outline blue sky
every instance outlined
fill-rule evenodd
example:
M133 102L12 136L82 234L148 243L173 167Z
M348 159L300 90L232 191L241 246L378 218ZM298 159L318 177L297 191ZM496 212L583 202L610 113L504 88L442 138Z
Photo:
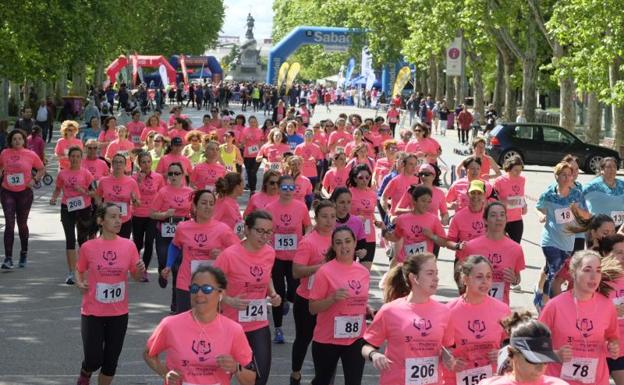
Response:
M227 35L244 37L246 29L246 21L248 13L251 13L255 20L254 35L257 40L265 38L270 38L272 25L273 12L272 8L273 0L225 0L225 20L222 29L222 34Z

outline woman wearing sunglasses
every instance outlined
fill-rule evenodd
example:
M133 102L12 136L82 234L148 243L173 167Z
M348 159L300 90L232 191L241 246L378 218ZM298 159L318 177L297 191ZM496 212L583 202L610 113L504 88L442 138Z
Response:
M351 170L347 184L351 193L351 203L350 214L359 217L363 224L366 239L363 246L366 251L366 255L359 260L367 269L371 269L376 248L376 234L375 227L382 224L375 219L376 195L375 191L371 187L371 171L369 167L365 165L359 165Z
M110 162L115 154L121 154L125 156L127 160L125 170L128 175L132 169L132 163L130 159L130 151L134 149L135 145L128 138L128 129L124 126L118 126L117 129L117 139L116 139L109 143L108 147L106 148L105 159Z
M178 314L189 310L191 306L189 291L190 277L199 267L212 264L221 251L234 244L239 243L239 239L227 225L213 218L216 196L212 191L202 189L193 193L191 210L194 218L179 224L168 250L166 266L162 273L166 277L180 258L178 275L176 281L176 310Z
M167 176L167 185L160 189L151 203L150 208L150 218L156 220L156 249L158 260L159 286L164 289L167 285L167 275L161 273L166 266L168 249L175 233L177 225L190 217L191 197L193 190L182 183L184 177L182 165L178 163L173 163L169 165ZM178 263L173 266L173 279L172 292L171 311L175 312L176 308L175 295L175 288Z
M168 177L167 176L169 165L175 162L181 164L183 168L184 175L189 175L192 171L193 167L189 159L182 154L184 146L183 139L179 137L175 137L171 139L170 147L169 145L165 152L165 155L161 157L156 168L156 172L161 173L164 177Z
M288 167L288 172L293 178L296 187L294 195L294 199L304 202L309 209L314 198L313 191L313 186L310 180L305 176L301 172L303 165L303 158L296 155L294 155L289 157L287 161Z
M68 149L75 146L82 149L83 145L81 140L76 137L79 131L79 125L76 121L70 120L65 120L61 125L60 131L61 135L56 144L54 151L59 163L59 170L63 170L70 167L70 163L68 156Z
M165 150L168 145L168 139L164 136L160 134L156 134L154 137L153 148L149 150L152 159L152 163L151 167L152 171L156 171L156 170L161 158L165 155Z
M281 296L275 292L271 278L271 273L275 258L275 252L272 247L267 244L273 235L272 215L265 211L259 210L251 213L245 219L245 239L241 242L233 245L221 252L213 265L222 270L228 279L229 285L223 298L222 314L238 323L242 326L252 350L257 372L256 385L267 385L271 367L271 337L269 325L267 304L278 307L281 303Z
M347 161L347 156L343 153L335 153L333 157L332 167L325 174L322 181L322 188L321 193L325 198L329 198L337 188L346 187L350 169L346 167Z
M82 167L87 169L91 173L97 183L103 176L108 176L110 173L110 169L107 163L103 159L99 158L98 153L99 146L97 140L93 139L88 139L85 145L86 156L82 160Z
M201 157L203 153L202 142L203 132L196 130L192 130L186 134L185 139L188 144L183 148L182 154L188 158L193 166L197 164L201 161Z
M270 243L275 250L276 258L272 273L273 284L278 294L286 301L294 302L296 290L298 283L292 276L292 261L295 255L299 243L304 235L303 228L307 234L312 227L307 207L303 202L293 199L296 187L293 178L288 175L284 175L279 178L279 196L278 200L268 205L265 209L273 215L273 236ZM284 343L284 337L281 329L284 312L283 303L272 310L275 328L275 343Z
M433 185L435 178L435 169L429 163L424 163L419 168L417 176L419 177L422 186L428 187L432 191L431 202L428 210L433 214L440 217L443 226L447 226L449 223L449 218L448 209L446 205L445 194L443 190ZM409 212L413 209L412 204L412 198L408 191L403 196L399 202L395 215L400 215L403 213Z
M201 266L193 273L189 287L191 309L180 314L163 319L154 331L148 341L143 355L148 366L169 384L230 384L232 377L236 377L237 383L244 385L253 385L256 375L253 365L252 352L241 326L219 312L220 304L228 283L223 271L209 266ZM158 356L162 353L166 353L166 363L162 362Z
M243 193L243 180L241 174L234 172L229 172L223 177L218 179L216 185L215 190L218 195L214 210L214 219L223 222L230 228L242 239L244 235L244 224L243 219L240 213L240 208L237 200Z
M279 197L279 182L280 174L276 171L270 170L264 173L262 187L261 191L251 196L243 214L245 216L256 210L263 210L271 203L275 202Z
M219 161L219 143L213 140L209 140L205 145L204 156L203 154L204 161L196 165L190 175L190 183L192 187L198 190L201 189L206 189L214 192L217 180L226 175L226 169Z

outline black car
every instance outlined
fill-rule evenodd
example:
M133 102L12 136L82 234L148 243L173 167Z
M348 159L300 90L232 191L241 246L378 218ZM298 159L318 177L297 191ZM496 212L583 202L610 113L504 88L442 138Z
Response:
M599 173L601 160L606 157L614 157L620 166L620 158L619 153L611 149L586 143L562 127L539 123L501 123L488 133L486 150L489 155L502 165L505 160L515 155L519 155L525 164L530 165L555 166L567 154L572 154L578 158L579 167L587 173L595 174Z

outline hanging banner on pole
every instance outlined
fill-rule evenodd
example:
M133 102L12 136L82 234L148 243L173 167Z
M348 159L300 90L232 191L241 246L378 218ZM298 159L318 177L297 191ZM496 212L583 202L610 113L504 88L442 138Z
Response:
M288 94L288 92L292 86L294 81L300 70L300 65L297 61L290 66L288 73L286 77L286 94Z
M372 68L372 56L368 50L368 47L363 47L362 51L361 68L361 74L362 76L367 78L369 73L373 71Z
M461 76L462 63L463 59L463 51L462 53L463 46L461 37L456 37L453 41L448 47L446 51L446 76Z
M182 72L184 84L184 89L187 93L189 88L187 69L186 66L185 55L180 55L180 64Z
M169 83L169 81L166 68L165 67L162 63L159 67L159 73L162 81L163 87L166 87Z
M400 95L410 78L411 74L411 69L407 66L403 66L397 74L396 78L391 96Z
M337 88L342 88L345 83L345 75L344 77L345 72L345 68L344 64L342 64L339 71L338 76L337 84Z
M355 58L350 58L346 71L345 78L345 82L349 82L351 80L355 66Z
M285 82L289 67L290 66L288 62L285 62L280 66L277 79L277 86L278 90L281 89L282 84Z
M366 77L366 90L369 91L373 88L374 83L376 79L376 76L373 70L371 69L368 73Z
M134 86L136 84L136 80L138 72L138 58L137 54L133 54L135 55L132 55L132 86Z

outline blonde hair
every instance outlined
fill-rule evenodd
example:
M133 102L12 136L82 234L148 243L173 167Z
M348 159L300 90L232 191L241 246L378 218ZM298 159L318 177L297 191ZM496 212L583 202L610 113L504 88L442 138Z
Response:
M606 297L614 290L610 284L624 275L621 265L617 259L609 256L602 258L598 252L591 250L582 250L576 252L571 258L569 266L569 272L574 281L575 277L575 273L581 266L583 259L587 257L595 257L601 262L601 280L596 291Z
M554 172L555 176L559 176L566 168L572 171L572 168L570 164L566 162L561 162L554 166Z
M79 127L80 127L77 121L71 120L66 120L64 121L63 121L60 128L60 132L63 137L67 137L67 131L70 127L74 127L76 129L76 133L80 132L79 131Z

